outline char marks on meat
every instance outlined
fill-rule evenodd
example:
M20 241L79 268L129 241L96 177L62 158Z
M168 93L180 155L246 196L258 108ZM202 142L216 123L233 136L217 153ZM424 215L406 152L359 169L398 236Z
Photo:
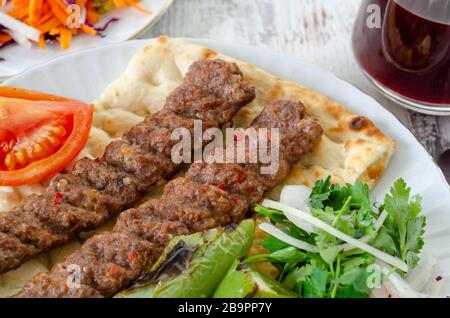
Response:
M112 142L106 147L104 155L104 160L106 163L135 176L145 189L163 178L164 176L171 175L176 171L177 165L173 163L170 157L166 157L151 150L147 150L140 146L131 144L127 141L123 140L117 140Z
M66 243L78 233L96 228L126 209L133 207L150 187L163 179L171 177L181 166L171 161L171 151L174 144L179 141L170 139L174 129L183 128L194 134L195 120L202 119L202 131L231 121L239 109L254 99L256 91L244 79L237 66L220 60L200 60L191 65L181 88L173 92L168 98L163 110L149 116L141 123L134 127L119 140L115 140L108 145L102 158L95 160L84 158L76 162L72 170L55 176L44 194L31 196L25 200L25 204L8 213L0 214L0 274L16 268L32 257L48 250ZM113 288L103 281L87 281L83 288L78 292L68 291L59 285L62 280L56 277L48 278L43 277L39 283L42 288L47 287L49 296L66 295L70 296L107 295ZM153 254L156 249L151 243L131 241L136 248L136 253L146 251ZM185 94L184 88L189 87L201 92L200 95ZM92 264L89 268L93 277L99 277ZM194 112L184 108L196 104ZM160 224L155 228L164 229L167 227ZM131 279L136 273L132 272L127 280ZM99 245L104 241L96 237ZM167 229L174 230L169 223ZM116 234L116 238L125 236ZM110 259L112 265L116 259ZM82 253L87 253L85 247Z
M215 60L208 64L202 63L195 63L191 66L191 70L186 76L184 85L176 89L167 99L165 107L170 110L182 116L214 121L220 124L228 122L236 113L239 109L252 101L255 96L255 88L248 85L237 65L233 63L229 63L219 60Z
M204 163L193 163L185 176L198 183L204 183L213 185L238 197L247 201L248 205L252 205L258 202L258 200L263 194L266 189L264 187L262 178L258 172L254 172L244 168L237 164L231 163Z
M286 176L291 165L297 162L305 152L311 151L321 138L322 132L321 128L316 122L304 118L305 114L304 107L299 102L279 101L268 105L252 124L257 128L280 128L280 139L283 150L278 171L270 175L262 175L259 169L261 165L257 163L249 164L196 163L192 165L185 176L170 181L165 187L162 197L145 203L139 207L122 212L112 232L95 236L89 239L80 250L71 255L62 263L53 268L51 272L37 276L27 284L17 296L22 297L56 296L61 297L101 296L108 297L120 291L142 275L159 257L167 243L176 235L184 235L213 228L242 220L251 205L261 200L265 191L269 190ZM62 291L68 276L68 267L74 264L82 268L82 291ZM46 292L42 291L44 285ZM218 82L223 82L219 77Z
M187 129L192 137L194 137L194 120L177 115L165 109L146 118L144 122L133 127L129 132L125 134L124 138L134 144L149 148L170 158L173 146L180 141L171 138L171 133L178 128L183 128ZM217 123L210 120L202 120L202 128L204 132L207 128L217 127ZM194 144L194 140L191 141L194 146L193 150L197 150ZM197 147L202 147L202 143Z
M280 100L274 102L254 119L251 125L256 128L278 128L280 136L280 159L284 159L291 163L297 161L316 144L322 134L322 128L313 120L305 118L305 111L304 107L299 108L297 102Z

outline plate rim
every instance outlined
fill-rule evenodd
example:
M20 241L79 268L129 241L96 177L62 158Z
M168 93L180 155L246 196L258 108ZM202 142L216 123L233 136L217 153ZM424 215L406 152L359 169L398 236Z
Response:
M177 39L196 44L208 46L209 43L220 45L225 45L228 47L240 47L250 49L257 49L265 54L287 58L298 63L306 65L315 71L333 77L333 79L349 86L375 103L384 111L385 115L390 116L405 129L408 134L413 137L416 143L433 165L450 194L450 185L447 181L442 170L437 164L431 155L417 138L406 125L401 122L398 116L386 109L378 100L371 96L355 85L340 78L335 74L323 68L319 65L313 64L294 57L274 52L266 48L254 46L246 44L225 42L204 38L200 38L178 37ZM37 70L46 67L50 64L58 62L60 60L67 59L80 54L86 54L107 47L122 46L137 46L142 47L157 40L157 38L150 38L146 39L136 39L112 43L104 44L87 48L81 48L72 52L57 56L47 61L32 66L0 83L0 86L6 86L10 84L8 83ZM171 4L175 0L166 0Z
M142 27L131 35L130 35L123 40L118 41L114 42L101 44L89 47L80 48L68 53L62 53L61 55L55 56L47 60L28 67L12 75L0 75L0 82L4 82L25 72L30 69L54 60L63 56L70 55L77 52L90 49L108 45L122 43L127 42L133 40L137 40L139 36L140 36L155 24L157 23L173 4L175 0L164 0L163 4L157 15Z
M139 30L135 32L132 36L129 36L126 40L117 42L115 43L121 43L136 39L141 35L148 29L158 22L162 17L168 10L174 2L174 0L164 0L164 4L158 14L148 23ZM108 44L103 44L106 45Z

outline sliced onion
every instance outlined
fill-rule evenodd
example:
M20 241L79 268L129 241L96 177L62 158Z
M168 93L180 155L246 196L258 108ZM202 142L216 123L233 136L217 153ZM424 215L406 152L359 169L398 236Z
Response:
M311 189L309 187L302 185L287 185L282 188L280 195L280 202L284 204L288 205L306 212L310 210L308 203L309 197L311 193Z
M40 31L14 18L0 11L0 24L7 28L12 32L11 36L15 39L18 38L20 42L24 38L37 42L39 41Z
M390 270L386 263L378 260L376 264L380 267L381 273L387 277L380 288L372 289L370 293L371 297L376 298L419 298L427 297L427 295L419 292L415 289L396 272Z
M310 223L314 226L348 243L369 253L404 272L408 272L408 265L400 259L392 256L352 237L338 230L319 219L309 214L294 208L285 205L279 202L266 199L261 204L266 207L283 211L286 217L292 222L298 226L305 221Z
M310 208L308 204L309 197L311 193L311 189L303 185L290 185L283 187L280 196L280 202L287 205L309 213L310 212ZM313 227L309 222L304 222L301 228L309 233L313 233Z
M273 236L282 241L300 249L303 250L310 252L314 252L317 253L318 251L317 247L306 242L299 240L288 235L281 230L275 226L269 223L261 223L259 226L260 229L265 232Z
M433 269L434 265L435 267L436 262L435 258L426 250L428 249L423 249L421 255L419 263L406 278L409 284L418 290L423 290L429 281L434 280L432 279Z
M8 29L3 31L4 32L10 35L15 42L21 46L29 49L30 47L31 49L32 45L28 38L22 34L17 32L14 32Z
M310 209L308 202L312 190L308 187L303 185L288 185L283 187L280 196L280 202L288 206L293 207L302 211L309 213ZM374 223L375 229L375 233L377 233L383 224L389 214L385 210L379 217ZM304 230L309 233L314 233L314 229L312 225L308 222L304 221L301 227ZM346 251L351 250L355 248L352 244L345 243L338 246L341 251ZM358 239L360 241L365 243L369 243L373 238L373 234L371 235L366 235Z
M425 245L421 252L420 257L420 261L418 265L411 271L405 279L414 289L421 292L426 294L430 297L437 297L441 295L441 291L445 283L446 278L442 278L441 280L436 280L436 277L442 274L443 270L439 266L437 260L431 252L429 248Z
M415 290L403 279L400 276L397 272L391 272L388 277L388 281L385 283L392 285L390 286L392 293L401 298L421 298L426 296L420 293L419 293Z

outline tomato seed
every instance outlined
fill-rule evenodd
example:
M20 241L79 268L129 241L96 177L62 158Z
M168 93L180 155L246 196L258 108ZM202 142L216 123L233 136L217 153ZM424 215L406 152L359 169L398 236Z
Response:
M43 147L39 144L34 144L33 147L33 152L36 157L40 157L44 155L44 151Z
M21 150L19 150L19 151L15 153L15 158L19 165L23 166L27 164L27 158L25 156L24 152Z
M61 137L65 136L67 132L65 128L60 126L56 127L55 126L52 130L52 131L56 136Z
M55 147L59 146L60 142L57 138L52 136L48 136L47 139L47 140L51 145L51 146Z

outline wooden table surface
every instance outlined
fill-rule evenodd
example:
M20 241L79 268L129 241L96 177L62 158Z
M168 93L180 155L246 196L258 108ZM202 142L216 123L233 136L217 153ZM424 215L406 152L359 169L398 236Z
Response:
M156 37L163 34L175 37L207 38L221 41L241 43L270 49L275 52L282 53L319 66L360 88L376 99L399 118L415 135L435 159L446 149L450 148L450 117L437 117L419 114L399 107L377 92L365 78L357 66L351 47L351 35L353 25L361 0L175 0L173 5L162 19L141 37L145 38Z

